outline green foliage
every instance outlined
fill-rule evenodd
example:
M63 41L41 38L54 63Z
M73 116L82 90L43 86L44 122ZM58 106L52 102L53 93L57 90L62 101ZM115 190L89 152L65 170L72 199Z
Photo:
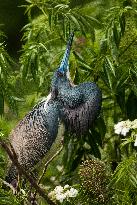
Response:
M0 68L0 115L3 115L4 113L4 107L6 106L6 102L14 111L16 110L17 112L17 109L16 102L20 100L16 95L17 92L14 87L15 85L15 80L17 77L17 75L15 71L16 66L17 66L12 59L8 54L5 48L4 41L2 43L3 37L2 39L3 33L0 32Z
M16 198L18 197L15 197L12 193L4 191L3 189L0 189L0 204L3 205L11 205L15 204L16 205L20 205L20 201Z
M55 69L60 61L60 59L63 53L61 45L65 46L64 43L68 37L68 33L72 30L80 31L83 35L89 35L94 42L95 38L95 28L101 26L101 24L96 18L86 14L85 13L84 9L80 8L77 9L73 8L74 9L69 8L69 2L63 2L62 4L57 2L47 1L43 4L41 0L37 3L30 0L28 5L27 10L30 20L29 24L24 27L25 34L23 38L25 42L23 49L23 53L20 60L22 67L22 75L25 80L28 76L29 80L32 78L35 82L37 84L37 88L41 89L44 85L45 88L45 78L52 76L53 68ZM38 7L40 14L34 18L30 15L33 7ZM74 60L75 55L73 57L73 62Z
M136 204L136 198L137 184L137 180L136 165L137 167L136 160L136 156L132 156L129 158L127 158L122 161L118 166L113 175L110 185L109 185L113 190L114 195L113 198L115 202L114 204Z
M5 115L0 120L0 128L6 136L15 124L35 103L42 96L46 96L50 89L51 78L55 69L57 68L64 52L66 41L70 32L75 30L75 36L72 51L70 58L70 72L74 83L78 84L85 81L95 81L101 89L103 96L102 111L94 126L89 131L85 136L78 137L65 133L64 144L64 148L62 152L51 164L47 172L42 181L42 184L45 188L47 184L53 189L59 183L79 184L78 171L81 162L94 157L101 159L111 166L110 175L112 175L112 179L110 183L110 188L112 191L112 200L109 204L136 204L136 161L134 155L137 149L133 147L133 137L131 142L128 134L124 147L123 144L124 136L119 136L114 133L114 124L119 121L128 119L133 120L137 117L137 19L137 2L134 0L128 0L112 1L100 0L96 1L92 0L81 1L63 0L52 1L46 0L28 0L23 3L28 17L28 22L22 30L23 34L22 45L19 62L15 63L9 55L6 49L5 43L6 39L3 33L0 31L0 115ZM3 177L6 164L5 153L1 150L0 167L0 176ZM15 200L14 204L18 203L18 199L11 194L8 199ZM60 174L55 168L58 164L63 167ZM85 191L81 187L78 191L86 197ZM7 201L7 195L1 191L1 194ZM49 180L53 176L57 176L55 181ZM45 204L39 196L39 204ZM18 116L14 115L12 111L17 112ZM25 191L28 193L29 184ZM92 203L85 200L87 205ZM73 204L78 204L77 199ZM84 204L84 200L79 203ZM5 203L0 201L0 204Z

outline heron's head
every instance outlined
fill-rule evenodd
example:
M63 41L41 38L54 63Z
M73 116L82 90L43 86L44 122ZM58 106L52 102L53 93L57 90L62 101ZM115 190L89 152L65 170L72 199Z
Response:
M65 65L61 65L54 73L52 80L51 86L51 90L54 94L54 96L58 94L59 90L61 90L62 89L70 86L70 81L69 66L66 64L67 65L63 64Z
M61 89L66 86L70 86L70 82L69 67L69 59L71 47L73 39L74 33L75 32L71 33L68 41L67 47L62 60L60 65L56 71L55 72L52 79L52 83L51 88L52 92L54 92L58 93L58 90Z

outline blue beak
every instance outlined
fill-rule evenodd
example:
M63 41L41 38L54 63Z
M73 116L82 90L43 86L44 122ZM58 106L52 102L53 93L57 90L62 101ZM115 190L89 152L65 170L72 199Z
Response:
M64 54L63 58L60 65L58 69L58 71L64 75L64 73L66 73L69 67L68 64L69 66L69 59L71 47L73 41L74 33L73 31L70 35L67 45L66 50Z

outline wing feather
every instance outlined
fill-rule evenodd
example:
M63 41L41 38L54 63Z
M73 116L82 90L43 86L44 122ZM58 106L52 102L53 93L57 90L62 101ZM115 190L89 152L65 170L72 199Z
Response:
M67 130L71 131L73 133L80 134L84 134L90 127L95 119L98 115L101 107L101 103L102 99L100 90L96 90L96 93L95 91L93 95L92 91L87 98L87 96L83 99L85 99L79 106L71 108L70 106L64 106L62 112L62 118L65 124Z

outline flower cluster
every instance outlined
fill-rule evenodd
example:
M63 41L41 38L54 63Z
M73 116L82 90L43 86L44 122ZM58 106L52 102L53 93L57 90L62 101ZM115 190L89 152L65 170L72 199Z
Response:
M52 200L56 201L56 200L60 202L61 203L65 200L67 200L68 202L69 198L71 198L76 197L78 193L78 191L74 188L68 185L63 186L65 187L60 186L56 186L54 190L49 193L48 195Z
M129 120L125 121L122 121L117 123L114 127L115 132L116 134L120 134L124 136L126 136L126 135L129 131L131 127L131 121Z
M115 125L114 124L114 129L116 134L120 134L124 136L126 136L129 131L132 130L136 130L137 128L137 119L136 119L133 121L128 120L119 122ZM137 134L133 135L135 136L135 141L134 146L137 146Z

